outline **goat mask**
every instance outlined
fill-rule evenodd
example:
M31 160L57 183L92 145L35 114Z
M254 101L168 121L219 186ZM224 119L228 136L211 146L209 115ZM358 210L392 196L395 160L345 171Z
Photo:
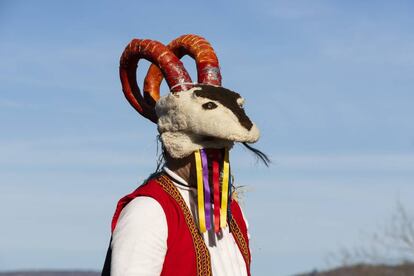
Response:
M183 35L166 46L157 41L135 39L130 42L122 54L120 64L120 75L124 94L132 106L142 115L157 124L161 139L166 150L172 158L183 158L202 148L231 148L235 142L245 142L252 143L257 141L259 137L259 131L255 124L247 116L243 108L244 100L239 94L221 87L221 76L217 56L208 41L198 35ZM142 96L136 80L136 71L138 62L142 57L153 63L150 67L144 82L144 92ZM178 60L187 54L194 58L197 64L198 84L193 84L190 77L180 60ZM172 92L160 98L160 85L164 76Z

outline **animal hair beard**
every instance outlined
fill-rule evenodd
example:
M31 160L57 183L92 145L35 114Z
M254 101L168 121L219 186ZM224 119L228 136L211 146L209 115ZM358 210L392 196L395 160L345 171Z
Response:
M183 158L190 155L195 151L201 149L213 148L215 149L228 148L229 150L234 146L234 142L226 140L193 134L191 134L180 132L165 132L161 134L161 139L163 144L165 148L172 158L179 159Z

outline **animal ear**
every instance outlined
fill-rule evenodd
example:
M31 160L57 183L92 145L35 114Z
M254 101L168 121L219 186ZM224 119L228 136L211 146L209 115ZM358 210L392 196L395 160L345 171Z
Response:
M245 106L244 105L245 100L244 99L243 97L239 97L237 100L237 104L241 107Z

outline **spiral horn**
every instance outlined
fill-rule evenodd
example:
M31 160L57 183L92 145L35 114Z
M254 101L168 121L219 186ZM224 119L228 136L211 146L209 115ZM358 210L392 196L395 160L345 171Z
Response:
M126 47L121 56L119 72L122 85L122 89L126 98L136 111L137 111L143 116L155 123L157 122L157 116L154 109L155 103L144 99L137 84L136 76L136 72L139 60L143 58L151 62L154 67L159 68L161 76L165 77L166 81L173 91L179 91L186 90L190 88L191 79L188 73L185 69L182 63L176 55L164 45L158 41L145 39L133 39Z
M204 38L200 36L192 34L186 34L188 35L183 35L175 39L166 46L180 59L187 54L191 56L196 62L198 78L198 83L221 86L221 77L218 59L210 43ZM160 86L164 77L162 71L155 65L151 65L145 78L144 83L144 98L149 104L153 103L155 106L155 102L160 98Z

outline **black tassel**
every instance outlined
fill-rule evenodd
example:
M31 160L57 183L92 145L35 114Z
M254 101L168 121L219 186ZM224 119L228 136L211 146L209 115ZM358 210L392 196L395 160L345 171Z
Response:
M245 142L241 143L249 150L255 154L258 158L259 159L268 167L271 162L271 161L266 154L259 150L251 146Z

